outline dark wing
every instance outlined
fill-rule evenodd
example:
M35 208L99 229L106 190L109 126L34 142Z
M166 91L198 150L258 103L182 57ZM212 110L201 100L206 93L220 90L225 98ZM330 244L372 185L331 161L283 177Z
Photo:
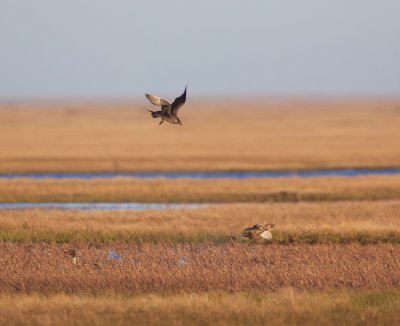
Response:
M255 225L255 226L243 229L242 234L243 237L250 238L253 232L256 232L254 231L258 230L257 225Z
M186 93L187 87L186 85L184 93L181 96L177 97L171 105L171 113L172 115L176 115L180 107L185 103L186 99Z
M251 228L247 228L243 230L241 236L242 234L242 238L243 237L249 238L251 233Z

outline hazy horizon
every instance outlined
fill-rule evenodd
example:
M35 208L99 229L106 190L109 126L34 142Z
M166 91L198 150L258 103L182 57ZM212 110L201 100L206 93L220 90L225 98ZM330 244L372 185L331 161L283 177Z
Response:
M346 97L350 96L395 97L400 96L400 22L398 18L400 3L393 0L376 1L340 0L335 2L308 0L298 3L294 1L206 1L200 2L175 0L167 2L155 1L140 3L123 0L112 3L106 0L64 1L44 0L38 2L3 0L0 4L0 38L2 45L0 56L0 100L14 99L139 98L146 92L169 98L179 95L188 82L190 96L214 98L218 96L299 97L312 96Z

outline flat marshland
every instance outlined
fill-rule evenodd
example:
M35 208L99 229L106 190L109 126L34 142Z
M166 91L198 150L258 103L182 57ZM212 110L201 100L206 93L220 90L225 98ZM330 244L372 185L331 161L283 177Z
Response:
M262 179L234 180L169 180L165 179L143 180L125 178L85 180L45 180L23 179L6 179L0 180L0 202L138 202L183 203L191 202L200 203L277 202L361 200L381 200L400 199L400 175L392 176L340 177Z
M124 178L83 180L75 179L0 179L0 203L82 202L209 203L205 208L137 211L0 210L0 323L9 325L168 324L257 325L308 324L398 324L400 316L400 176L377 176L220 180L160 179L147 180ZM336 168L400 168L400 101L322 101L291 100L283 101L233 102L229 104L188 101L180 114L184 126L159 125L149 117L146 105L72 103L0 104L0 173L187 171L245 171L306 170ZM262 245L240 238L241 230L257 223L275 223L272 242ZM76 250L76 264L66 252Z
M180 113L183 126L167 125L158 126L147 111L151 106L144 100L139 104L81 104L77 103L61 104L2 104L0 108L0 173L14 172L87 171L168 171L295 170L304 169L400 167L400 105L398 101L330 100L315 100L269 101L263 98L252 102L238 101L225 104L209 101L197 101L189 99Z
M331 290L322 292L312 291L300 291L289 288L274 292L240 292L228 293L224 292L123 295L114 294L98 295L69 295L63 294L51 295L29 294L5 295L0 296L0 323L9 325L11 319L18 325L108 325L112 324L123 325L263 325L341 325L397 325L400 317L400 290L386 290L382 291L372 290L353 291Z
M158 211L121 212L38 210L0 210L0 240L18 243L25 242L68 243L112 243L116 242L135 243L222 243L241 242L240 232L244 228L259 222L263 223L270 222L277 224L277 228L273 231L274 235L273 243L287 244L292 243L400 243L400 200L367 202L359 201L350 202L296 203L235 204L216 205L201 209L185 209Z
M2 255L0 262L6 267L0 271L0 291L10 293L21 292L32 293L36 292L47 293L92 293L96 294L113 291L123 293L153 293L221 291L244 291L249 290L268 291L291 287L302 289L322 290L339 288L362 289L384 289L400 286L400 246L383 244L369 245L296 245L284 246L280 245L258 246L243 244L226 244L222 245L204 244L150 244L132 245L119 243L111 245L85 245L7 244L1 246ZM62 253L71 248L77 249L77 263L72 265L72 259ZM121 257L120 259L109 259L107 250L111 250Z

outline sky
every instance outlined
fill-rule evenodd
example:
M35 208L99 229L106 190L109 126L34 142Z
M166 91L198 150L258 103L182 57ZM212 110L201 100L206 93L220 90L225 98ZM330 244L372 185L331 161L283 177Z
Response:
M198 96L227 96L344 95L400 96L400 0L272 0L268 1L212 0L193 1L189 0L150 1L126 0L0 0L0 99L63 98L127 98L141 96L146 92L169 97L178 95L188 82L191 94Z

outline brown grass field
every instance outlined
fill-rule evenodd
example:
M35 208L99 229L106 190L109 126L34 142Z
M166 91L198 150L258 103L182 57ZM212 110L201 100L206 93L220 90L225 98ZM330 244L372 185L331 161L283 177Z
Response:
M308 324L313 322L333 325L339 322L373 325L385 323L395 324L399 321L400 293L400 247L396 245L292 245L288 246L274 245L265 246L236 244L220 245L201 244L189 245L148 244L136 245L123 244L105 245L77 245L13 244L7 243L0 246L1 253L0 260L0 322L7 324L81 325L90 324L106 325L109 321L124 324L215 324L220 325L267 324ZM73 248L78 250L77 264L73 264L70 257L63 255L64 251ZM106 254L110 248L122 256L122 261L109 261ZM186 257L188 263L183 266L178 264L181 257Z
M107 295L45 295L3 294L0 298L0 324L15 325L108 325L112 324L121 325L274 325L336 325L340 324L353 325L396 325L400 317L400 290L371 291L344 291L338 290L322 292L301 291L288 288L273 293L247 292L231 293L217 292L199 293L120 295L111 294Z
M128 293L153 293L221 291L233 292L250 290L259 291L270 291L291 287L302 289L324 290L329 289L387 289L400 286L400 246L384 244L366 245L296 245L284 246L278 245L226 244L222 245L202 244L151 244L133 245L120 243L111 245L91 245L9 244L0 245L1 254L0 263L3 267L0 271L0 291L10 293L94 293L94 294L111 292ZM73 264L71 258L62 253L71 248L78 250L77 264ZM107 253L110 248L122 257L121 261L108 260ZM182 256L187 259L187 264L182 266L178 263Z
M360 202L286 203L248 204L223 204L200 209L185 209L158 211L126 212L76 211L46 210L0 210L0 240L19 243L24 242L71 243L111 243L116 242L139 243L147 242L156 243L223 243L240 242L240 233L243 228L259 223L275 223L277 228L273 230L274 243L378 243L400 243L400 200L390 201Z
M195 202L216 204L205 208L134 212L67 211L57 210L0 210L0 325L189 325L339 325L394 325L400 323L400 176L370 176L350 178L332 177L306 179L192 180L141 180L124 178L105 180L0 180L0 202ZM149 117L148 104L79 103L0 103L0 173L25 172L171 171L296 170L339 168L373 168L400 167L400 102L392 100L258 100L221 103L210 101L188 101L180 114L184 126L160 125ZM244 227L267 222L276 224L272 242L262 245L241 239L240 232ZM77 249L77 264L63 252L70 249ZM122 261L108 260L109 249L121 255ZM178 263L183 256L187 264Z
M39 103L2 103L0 109L0 172L99 171L161 171L278 170L353 167L375 168L380 167L400 167L400 102L385 100L275 100L241 101L225 104L209 101L188 101L180 113L184 126L167 125L157 126L157 122L151 119L147 110L151 107L144 98L141 104Z
M138 202L183 203L187 202L212 203L263 202L331 201L348 200L377 200L400 199L400 176L367 176L365 177L326 177L305 179L301 178L260 179L238 180L169 180L163 179L149 180L127 179L119 178L115 179L81 180L34 180L30 179L0 180L0 202Z

